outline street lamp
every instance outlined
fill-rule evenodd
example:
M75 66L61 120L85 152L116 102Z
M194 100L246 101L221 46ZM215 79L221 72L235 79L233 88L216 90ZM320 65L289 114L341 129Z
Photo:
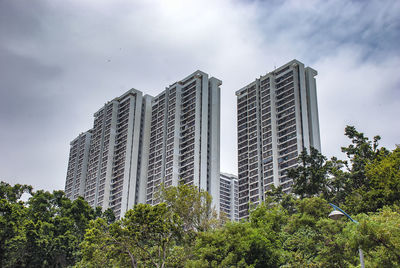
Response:
M329 218L334 219L332 220L337 220L343 216L345 216L355 223L358 224L358 222L350 217L348 214L341 209L335 205L331 203L329 203L333 208L334 210L329 214ZM364 258L362 249L359 246L359 251L361 268L365 268L364 262Z

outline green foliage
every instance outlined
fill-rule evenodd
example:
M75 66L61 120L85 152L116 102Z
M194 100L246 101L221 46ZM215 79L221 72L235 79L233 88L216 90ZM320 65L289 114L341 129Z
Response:
M0 199L4 199L12 203L17 203L20 198L21 198L22 194L27 193L31 194L32 192L32 186L28 185L24 185L16 184L12 186L5 182L1 181L0 184Z
M129 267L132 261L136 266L136 259L131 260L132 252L134 249L132 245L121 237L117 240L113 237L112 232L120 226L116 223L109 225L105 219L101 218L96 219L91 221L87 230L83 241L81 244L81 248L82 260L75 266L80 267Z
M248 222L244 223L228 223L222 228L200 234L196 244L194 255L195 259L188 262L187 267L278 267L283 262L279 250L279 241L273 240L275 235L272 230L265 228L255 228Z
M180 184L176 187L162 187L160 193L160 199L164 201L169 209L179 217L182 222L182 229L176 242L176 248L181 248L182 250L178 254L181 265L183 265L186 261L192 257L193 253L192 253L196 238L199 232L207 231L218 227L224 220L219 219L216 210L212 206L212 196L207 192L200 189L193 185ZM176 263L174 266L179 267Z
M77 267L96 267L101 264L109 266L134 267L142 266L165 267L173 254L172 250L181 228L181 222L179 218L176 214L170 212L165 203L163 203L153 206L146 204L139 204L125 214L124 218L109 225L104 219L98 219L91 222L89 231L87 230L83 243L81 244L83 257Z
M347 156L350 160L351 165L350 170L351 171L350 176L349 186L353 189L357 189L366 185L368 185L365 174L365 167L370 161L374 160L379 152L378 147L378 141L380 140L380 136L375 136L372 142L368 137L365 137L363 133L357 131L354 126L346 126L345 131L345 135L350 139L352 143L347 147L342 147L342 152L346 153ZM385 148L381 150L386 151Z
M345 132L352 142L349 146L341 148L348 158L346 162L333 157L329 160L313 148L309 155L305 150L299 157L300 165L287 174L294 179L294 194L285 194L279 186L266 193L265 201L251 210L248 221L227 223L217 217L210 195L194 186L181 184L177 187L162 188L158 197L163 203L154 206L139 204L125 214L124 218L117 220L110 209L102 213L100 208L92 209L81 197L72 202L60 191L49 192L41 191L33 192L31 187L26 185L11 186L1 181L0 187L0 267L221 267L358 267L359 261L358 248L363 249L367 267L400 267L400 148L391 152L378 146L379 135L371 141L353 127L347 126ZM344 217L336 221L328 218L331 208L328 201L338 205L358 220L358 225ZM22 193L31 193L32 197L25 203L20 200Z
M361 213L374 212L385 206L400 205L400 149L397 149L392 152L385 150L381 150L376 153L375 157L366 163L364 167L364 173L366 184L356 189L346 197L345 206L355 213Z
M400 267L400 209L397 205L392 208L385 207L377 213L366 215L365 214L361 215L359 220L360 224L356 229L356 235L354 238L357 244L364 250L366 257L366 267Z
M33 192L31 186L23 185L18 185L12 186L1 181L0 190L0 222L1 250L0 267L66 267L74 264L80 257L79 246L89 222L95 216L95 212L81 197L73 202L66 198L62 191L54 191L53 193L42 191ZM24 192L32 194L26 204L18 200Z
M358 205L363 207L358 209L360 211L376 211L386 205L400 205L400 149L397 149L390 153L380 152L379 155L374 160L366 165L366 176L369 182L369 188L367 192L362 193L362 202Z
M328 190L324 192L323 197L329 201L336 204L342 204L345 200L348 194L351 194L350 188L347 187L349 179L349 174L345 169L347 166L347 162L342 160L337 159L336 157L332 157L330 160L326 161L326 168L328 172L327 180L327 184Z
M286 261L284 267L342 267L346 266L343 257L346 253L345 247L340 242L338 235L343 224L335 222L327 218L331 208L325 200L319 197L313 197L311 198L300 199L296 201L297 213L291 215L283 229L282 237L284 237L283 247L285 251Z
M5 182L1 181L0 184L0 267L9 267L12 259L16 261L18 257L13 253L18 251L18 247L13 246L16 244L24 244L23 233L23 227L27 212L23 202L19 200L24 192L30 193L32 190L32 186L16 184L17 185L12 186ZM16 251L11 251L12 248Z
M273 205L279 204L290 214L296 213L296 209L295 204L296 198L291 194L287 194L282 191L282 186L277 187L273 186L272 187L269 191L265 193L266 197L265 204L270 207L275 206Z
M198 188L193 185L181 184L176 187L162 187L160 194L161 200L167 204L168 208L179 216L183 223L184 228L186 232L194 232L205 231L211 228L216 227L219 223L216 210L212 206L212 196L207 192Z
M305 149L299 157L299 166L288 170L288 177L293 179L294 183L293 188L293 193L297 195L301 198L317 196L321 196L330 201L337 203L342 203L348 194L347 192L346 185L348 185L349 177L349 173L343 170L347 163L346 161L339 160L335 157L333 157L329 160L317 150L312 147L309 155Z
M321 194L327 195L327 181L328 171L326 163L326 157L322 155L319 151L314 148L310 149L310 156L305 148L298 158L300 164L297 168L289 170L288 177L294 179L293 192L302 198L315 196Z
M110 224L114 222L115 222L116 218L116 217L112 209L110 208L109 208L104 211L103 216L106 220L108 224Z

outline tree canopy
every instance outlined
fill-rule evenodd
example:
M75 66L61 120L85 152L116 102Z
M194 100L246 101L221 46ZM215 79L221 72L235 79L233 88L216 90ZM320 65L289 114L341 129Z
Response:
M347 158L343 160L333 157L329 159L313 148L300 154L298 166L287 173L294 183L293 193L284 193L281 187L273 188L265 194L265 201L252 209L248 219L240 222L229 222L218 217L209 194L192 185L179 185L175 187L161 187L157 205L137 204L120 219L116 219L111 210L102 212L100 208L92 209L82 197L70 202L62 191L34 191L30 185L10 185L4 182L0 182L0 267L308 267L357 267L359 263L358 248L364 251L366 267L400 267L400 149L390 150L378 146L379 136L370 139L353 127L347 126L344 133L350 140L350 145L341 148ZM356 224L345 217L335 221L327 217L331 209L329 201L343 209L360 223ZM25 202L20 199L25 192L32 196Z

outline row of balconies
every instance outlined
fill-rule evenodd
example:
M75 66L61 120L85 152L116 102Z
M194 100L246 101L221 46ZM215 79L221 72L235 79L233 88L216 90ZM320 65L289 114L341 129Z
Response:
M194 169L189 169L191 170L188 170L181 174L180 175L181 180L179 181L184 181L184 183L188 183L193 181Z
M277 90L281 88L289 83L293 82L293 76L291 76L281 82L277 83L276 83L275 87Z
M279 168L282 169L288 168L297 164L298 162L297 163L297 158L295 159L290 160L287 162L285 162L279 165Z
M276 100L279 100L289 95L294 93L294 86L292 82L284 87L276 91Z
M182 94L182 103L186 103L185 102L196 97L196 93L198 93L194 90L187 94L186 93Z
M296 124L296 120L295 118L287 122L285 122L285 123L278 126L278 131L281 131L290 127Z
M290 133L296 131L296 125L294 125L290 127L285 129L286 130L283 130L279 132L278 133L278 137L281 137Z
M243 97L242 99L238 99L237 105L238 113L239 114L245 111L247 111L247 107L248 103L247 100L247 96Z
M294 139L290 140L284 143L278 145L278 149L280 150L282 149L290 146L297 143L297 139Z
M182 101L181 108L184 109L191 105L192 104L196 102L196 99L195 94L194 96L190 96L190 98L184 99Z
M265 172L264 175L264 184L268 184L273 182L273 178L272 176L273 174L271 169L271 173L268 173L268 176ZM272 177L269 177L270 176Z
M266 94L266 95L261 97L261 103L264 105L270 105L269 99L270 101L270 94Z
M279 107L295 99L294 93L293 93L280 100L276 102L276 105L277 109L281 108Z
M117 119L120 120L121 118L126 116L130 114L129 113L130 104L129 104L125 106L120 109L118 109Z
M291 82L287 84L283 87L282 87L275 91L276 96L277 95L280 95L281 94L289 89L290 89L294 88L294 84L295 83Z
M119 124L118 122L116 126L117 130L122 129L120 128L124 129L126 128L127 130L128 126L129 117L128 116L125 120L119 122Z
M186 113L190 111L195 110L196 104L197 103L192 103L189 105L187 105L183 108L182 106L182 113Z
M290 133L278 139L278 144L284 143L285 142L291 139L296 138L296 132L291 132L293 133Z
M152 118L151 125L150 125L152 130L153 130L157 127L155 126L159 127L162 126L164 118L164 115L162 116L153 115Z
M269 87L270 78L268 77L265 79L261 79L260 84L261 86L265 86L267 84Z
M256 176L256 181L254 181L250 184L249 185L249 189L251 192L251 190L259 188L258 176L257 178Z
M297 164L297 158L298 154L297 151L296 151L284 156L280 157L278 160L279 165L280 164L282 163L284 164L288 164L288 165L284 167L295 165L293 164ZM284 162L287 161L286 163ZM282 171L281 174L282 176ZM283 175L285 174L284 172Z
M270 95L270 84L266 84L268 85L261 86L260 89L261 97L263 97L269 95Z
M297 144L294 145L290 147L280 151L279 154L281 156L289 153L295 151L297 151Z
M243 210L247 210L248 212L249 206L249 200L248 193L247 195L239 199L239 204L243 204L239 206L239 211Z
M190 99L186 102L181 104L181 109L184 110L189 107L193 105L195 105L196 101L196 99L194 98L192 99Z
M191 116L186 119L181 119L181 125L188 125L192 123L193 123L194 126L195 116L195 114L192 114Z
M286 122L287 122L292 119L295 118L295 114L294 112L282 118L277 121L278 125L280 125Z
M281 76L276 78L275 81L275 83L278 83L286 79L291 76L293 76L293 71L292 71L290 72L289 72ZM285 71L289 70L289 66L287 67L275 74L277 77L280 74L284 73Z
M188 171L193 170L194 164L193 162L188 162L184 165L186 166L184 166L179 169L179 173L186 173Z
M182 88L182 95L189 94L190 94L191 90L192 90L196 88L194 87L196 84L196 80L192 81L189 85L186 85L186 86Z
M278 113L276 117L278 118L276 119L279 119L294 112L295 112L295 107L292 107L280 113Z
M124 116L129 115L130 105L129 103L125 105L126 106L120 107L118 109L118 116L117 114L118 119L119 119Z
M295 101L294 99L290 101L289 102L284 104L281 106L276 108L276 110L278 113L286 110L287 109L295 106Z

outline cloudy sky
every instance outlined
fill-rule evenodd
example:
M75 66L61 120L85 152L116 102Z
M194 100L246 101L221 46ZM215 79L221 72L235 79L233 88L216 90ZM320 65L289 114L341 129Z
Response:
M93 114L106 102L133 87L149 94L155 95L174 82L199 69L222 80L221 131L221 170L236 174L236 102L235 91L259 77L295 58L318 71L317 84L320 126L323 153L328 156L341 156L340 147L349 143L343 134L345 125L352 125L369 136L381 134L383 146L393 149L395 143L400 143L399 126L400 104L400 1L351 1L347 0L267 1L212 0L208 1L150 0L137 1L131 0L68 0L0 0L0 179L12 183L32 184L36 189L64 189L70 141L81 132L93 127Z

